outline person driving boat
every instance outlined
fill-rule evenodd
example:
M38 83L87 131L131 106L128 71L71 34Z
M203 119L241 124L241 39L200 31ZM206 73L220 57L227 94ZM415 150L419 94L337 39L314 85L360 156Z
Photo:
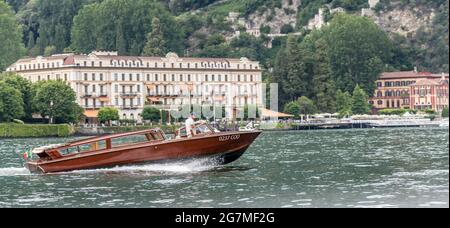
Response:
M185 125L187 137L190 138L191 138L196 135L195 124L195 120L196 116L195 113L191 113L190 117L185 121Z

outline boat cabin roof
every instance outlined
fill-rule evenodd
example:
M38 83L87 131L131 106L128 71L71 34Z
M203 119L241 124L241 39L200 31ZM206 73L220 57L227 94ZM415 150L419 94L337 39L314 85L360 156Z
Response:
M166 137L164 133L161 129L157 128L159 129L149 129L138 131L123 133L109 135L92 137L90 138L79 140L64 144L60 144L57 146L53 146L51 147L45 146L41 148L37 148L35 149L37 154L50 150L58 150L65 149L71 147L77 146L94 143L101 141L108 140L136 135L146 135L144 134L160 135L161 138L166 139Z

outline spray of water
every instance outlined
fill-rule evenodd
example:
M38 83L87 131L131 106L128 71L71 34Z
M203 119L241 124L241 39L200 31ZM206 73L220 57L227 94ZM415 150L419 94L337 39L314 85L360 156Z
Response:
M22 176L31 175L29 171L25 168L17 168L11 167L9 168L0 168L0 177L5 176Z
M207 158L198 158L200 159L195 159L183 161L142 165L119 166L111 168L99 169L81 170L62 173L63 174L81 174L104 173L109 173L113 172L118 173L171 173L175 174L192 173L201 172L213 169L218 165L215 159ZM0 177L5 176L20 176L33 175L25 168L17 168L12 167L8 168L0 168Z

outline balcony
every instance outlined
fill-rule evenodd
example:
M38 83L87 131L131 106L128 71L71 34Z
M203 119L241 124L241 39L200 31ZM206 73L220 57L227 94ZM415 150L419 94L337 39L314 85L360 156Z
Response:
M119 96L124 97L135 97L139 94L135 92L123 92L119 94L121 95Z
M99 104L98 106L96 105L85 105L81 107L87 110L94 110L102 108Z
M140 108L137 106L126 105L124 106L120 106L120 109L125 110L135 110Z
M180 94L170 93L158 93L160 94L153 93L149 93L148 92L147 97L151 97L162 98L160 97L169 98L175 98L180 96Z

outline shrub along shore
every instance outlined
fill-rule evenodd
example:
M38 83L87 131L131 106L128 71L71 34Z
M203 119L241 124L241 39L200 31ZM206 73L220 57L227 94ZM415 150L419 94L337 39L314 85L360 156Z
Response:
M73 135L75 133L75 129L71 125L65 124L55 124L51 125L47 124L26 124L4 123L0 123L0 138L14 138L37 137L65 137Z

